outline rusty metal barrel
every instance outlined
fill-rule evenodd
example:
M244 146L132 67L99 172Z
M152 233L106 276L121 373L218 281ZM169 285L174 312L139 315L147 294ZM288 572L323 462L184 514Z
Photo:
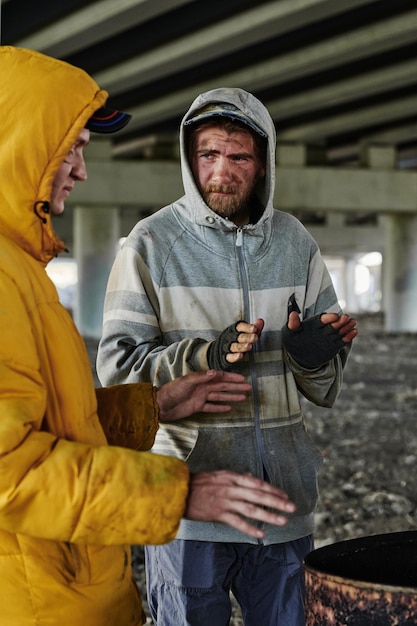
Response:
M417 531L407 531L368 536L339 542L316 549L307 555L304 564L306 587L306 626L406 626L417 625Z

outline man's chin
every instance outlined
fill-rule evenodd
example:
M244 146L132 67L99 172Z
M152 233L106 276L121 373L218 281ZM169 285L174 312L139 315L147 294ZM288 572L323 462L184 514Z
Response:
M57 203L55 204L51 204L50 206L51 214L56 216L59 215L63 214L65 209L64 203Z
M239 212L240 208L234 199L228 198L219 198L218 196L210 194L206 199L206 202L211 209L223 217L231 218Z

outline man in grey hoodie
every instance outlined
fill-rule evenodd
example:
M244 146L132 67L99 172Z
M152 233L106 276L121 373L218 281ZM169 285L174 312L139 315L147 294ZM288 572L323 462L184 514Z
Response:
M320 406L332 406L339 393L344 365L357 330L355 320L342 312L316 242L296 218L274 209L275 161L275 128L266 107L251 94L240 89L220 88L198 96L182 120L180 136L182 170L185 196L138 223L128 237L113 266L106 295L103 334L98 353L97 369L103 385L149 380L158 386L187 373L215 368L243 373L252 384L252 395L227 414L195 415L172 424L161 424L153 451L185 459L192 472L229 469L258 476L283 489L297 508L284 528L263 523L264 537L256 539L223 524L182 520L176 539L168 545L146 547L148 599L155 625L162 626L227 626L231 615L230 589L242 608L245 626L304 625L302 558L313 548L312 534L317 493L317 478L322 458L306 431L298 394Z

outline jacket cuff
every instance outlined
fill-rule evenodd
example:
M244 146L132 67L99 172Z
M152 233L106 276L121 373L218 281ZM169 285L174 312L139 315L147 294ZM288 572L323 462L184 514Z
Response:
M200 339L198 344L194 346L191 355L188 359L188 364L192 372L193 371L206 371L210 369L208 362L208 351L210 346L213 342L208 342Z
M96 389L97 405L97 413L109 444L120 446L142 451L151 449L155 436L159 426L158 419L158 406L156 400L156 389L150 383L132 383L130 384L122 384Z

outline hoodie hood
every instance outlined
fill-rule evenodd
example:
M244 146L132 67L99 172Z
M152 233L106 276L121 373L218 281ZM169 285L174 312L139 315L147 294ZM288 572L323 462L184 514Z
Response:
M50 200L52 184L56 173L80 133L93 113L105 104L108 96L86 72L67 63L31 50L0 45L0 108L2 112L2 140L0 144L0 168L1 174L0 197L0 232L13 240L28 253L45 264L65 248L53 229L48 204Z
M208 208L203 201L193 177L187 156L186 145L186 122L195 116L197 112L213 103L228 103L239 109L245 117L252 121L254 126L259 128L265 133L268 143L267 151L266 174L261 185L257 189L257 195L264 209L263 219L272 212L275 182L275 162L276 132L271 116L263 103L250 93L240 88L218 88L199 95L193 102L182 120L180 128L180 140L181 166L184 189L187 196L194 200L194 206L201 208L206 216ZM218 219L214 211L213 215ZM200 210L196 208L197 213Z

